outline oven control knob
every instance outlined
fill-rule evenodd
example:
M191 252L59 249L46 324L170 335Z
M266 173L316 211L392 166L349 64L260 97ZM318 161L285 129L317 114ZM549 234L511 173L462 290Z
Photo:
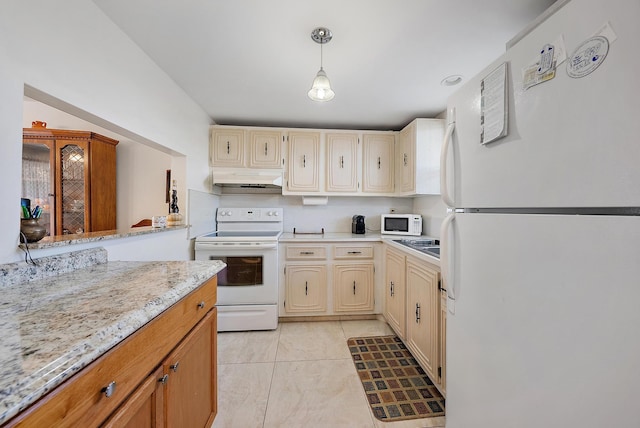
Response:
M273 216L274 214L274 212L272 211L270 211L266 214L269 216Z
M274 211L273 215L275 216L279 216L279 212L278 211Z

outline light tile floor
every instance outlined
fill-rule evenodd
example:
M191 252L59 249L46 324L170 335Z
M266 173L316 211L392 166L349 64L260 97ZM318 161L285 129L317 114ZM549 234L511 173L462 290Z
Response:
M212 428L287 428L360 427L375 428L444 427L445 417L420 419L390 423L379 422L372 414L345 341L350 337L388 335L394 333L385 322L380 320L362 321L306 322L282 323L273 331L218 333L218 414Z

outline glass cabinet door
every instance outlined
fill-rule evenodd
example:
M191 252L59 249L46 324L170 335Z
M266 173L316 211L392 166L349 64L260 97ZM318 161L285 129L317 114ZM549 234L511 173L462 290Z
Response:
M57 157L58 171L60 178L57 183L59 187L56 197L61 207L58 217L58 234L71 234L84 233L88 227L87 222L88 216L86 210L86 196L88 192L87 168L88 164L87 153L88 145L85 141L72 144L65 144L57 147Z
M54 173L53 164L54 155L53 140L34 143L24 143L22 157L22 188L21 197L31 200L31 210L38 206L43 209L40 218L40 224L46 227L47 232L47 236L55 234L54 183Z

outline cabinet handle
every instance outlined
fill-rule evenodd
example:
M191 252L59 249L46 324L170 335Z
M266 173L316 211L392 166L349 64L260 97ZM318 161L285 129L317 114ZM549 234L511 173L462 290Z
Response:
M268 156L268 143L265 142L264 154L266 158L267 154Z
M378 169L381 169L381 159L379 156L377 162Z
M227 141L227 154L230 154L230 143L231 142Z
M348 254L362 254L362 252L360 251L348 251Z
M301 250L300 255L311 255L316 254L312 251L302 251Z
M353 284L353 293L355 296L356 292L356 281L354 281Z
M390 296L393 297L394 295L394 282L392 281L390 281Z
M306 168L306 155L303 155L303 168Z
M169 376L168 374L164 374L159 380L158 378L158 382L163 384L163 385L167 383Z
M177 363L170 365L170 369L174 372L177 372L179 366L179 362L175 362Z
M416 303L416 323L419 323L420 319L420 307L419 303Z
M200 301L202 302L198 303L197 307L200 309L203 309L205 307L205 303L204 301Z
M116 382L114 381L112 381L105 387L101 389L101 392L108 398L112 396L116 389Z
M407 158L407 154L405 152L403 155L403 160L404 166L407 166L408 164Z
M308 283L309 282L305 281L305 295L308 295Z
M340 156L340 168L344 168L344 156Z

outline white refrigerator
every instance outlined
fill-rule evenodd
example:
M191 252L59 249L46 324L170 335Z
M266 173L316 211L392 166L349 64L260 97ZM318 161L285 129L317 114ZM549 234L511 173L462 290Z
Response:
M451 208L441 230L443 278L448 294L446 428L640 427L640 0L574 0L566 4L455 93L448 101L448 127L442 154L442 196Z

